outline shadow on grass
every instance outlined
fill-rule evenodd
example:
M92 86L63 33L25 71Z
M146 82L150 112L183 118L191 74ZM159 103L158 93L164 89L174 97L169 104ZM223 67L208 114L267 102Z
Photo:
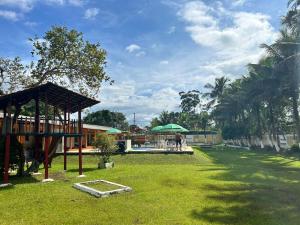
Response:
M92 168L83 168L83 172L87 172L97 171L101 170L96 167ZM79 169L77 168L73 169L68 169L67 172L79 172Z
M10 183L12 183L14 185L23 184L36 183L41 181L39 180L35 177L29 175L27 176L21 176L23 177L17 176L10 176Z
M299 224L300 218L300 201L298 197L300 194L300 168L289 164L300 160L294 156L284 156L268 152L259 152L240 150L209 150L205 152L213 161L217 165L214 167L201 169L198 171L215 171L210 178L214 181L213 184L206 185L205 188L209 193L214 193L206 196L207 200L212 203L211 206L199 209L193 209L190 215L192 218L200 221L206 221L215 224L261 224L265 225L272 224L284 225L295 224Z

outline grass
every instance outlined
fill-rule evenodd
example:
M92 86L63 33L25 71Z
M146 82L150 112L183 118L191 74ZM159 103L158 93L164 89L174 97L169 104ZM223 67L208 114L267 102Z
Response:
M97 182L95 183L88 183L84 184L85 186L95 189L99 191L103 191L102 192L115 190L121 188L118 186L103 182Z
M296 156L283 156L268 152L258 152L243 150L228 150L210 150L204 151L196 150L194 155L132 155L114 156L115 168L108 170L97 170L97 158L85 156L84 163L86 178L77 178L77 160L76 156L70 156L68 172L62 172L62 157L57 157L54 161L50 170L50 177L56 180L51 183L41 183L42 176L22 178L12 178L13 187L0 190L0 224L12 225L17 224L94 224L156 224L163 225L182 224L217 225L222 224L261 225L286 225L299 224L300 218L300 159ZM103 179L122 184L133 188L133 192L119 194L103 199L99 199L77 190L71 187L73 183L95 179Z

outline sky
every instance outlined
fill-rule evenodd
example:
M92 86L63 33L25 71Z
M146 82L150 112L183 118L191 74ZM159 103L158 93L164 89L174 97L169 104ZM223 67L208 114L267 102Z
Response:
M0 0L0 56L12 58L19 55L25 63L31 60L31 47L28 41L30 37L40 37L54 25L65 26L83 32L85 39L94 42L99 42L107 52L107 61L106 72L115 82L112 86L104 83L98 97L101 103L93 107L91 111L107 109L124 113L127 117L129 122L133 123L133 113L136 113L136 122L142 126L148 125L150 120L164 110L173 111L179 111L180 100L178 92L196 89L204 92L203 86L208 82L212 83L216 77L227 76L232 80L246 74L246 64L255 63L265 52L258 46L262 43L271 43L276 39L280 26L280 17L285 14L288 0L198 0L194 1L184 0Z

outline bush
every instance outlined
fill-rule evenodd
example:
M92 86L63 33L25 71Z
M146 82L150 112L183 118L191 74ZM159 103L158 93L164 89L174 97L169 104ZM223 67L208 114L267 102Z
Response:
M10 157L9 161L10 163L9 165L11 169L14 169L18 168L18 175L22 175L23 173L25 157L24 156L23 147L19 141L18 141L16 136L15 135L11 135L10 148ZM4 170L5 147L5 136L0 136L0 174L2 174Z
M110 162L110 157L117 149L117 147L115 143L115 137L107 134L108 133L102 133L97 135L95 141L94 140L94 145L97 149L98 148L100 155L99 163L104 162L102 163L106 163Z
M290 149L292 152L300 152L300 148L298 144L293 144Z

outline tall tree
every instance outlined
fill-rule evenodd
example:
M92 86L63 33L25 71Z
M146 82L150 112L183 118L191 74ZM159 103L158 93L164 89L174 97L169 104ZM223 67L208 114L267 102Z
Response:
M90 124L101 125L105 126L114 127L123 130L128 130L128 123L124 114L119 112L112 112L108 110L101 110L99 111L98 111L90 113L84 117L83 121L86 123Z
M180 92L179 93L181 101L180 108L181 106L182 112L191 113L196 113L196 109L198 105L199 107L200 101L200 92L197 90L191 90L193 91L183 92L184 91Z
M0 77L0 94L8 94L18 90L18 89L22 88L26 80L25 78L26 74L25 75L26 70L19 57L17 57L13 59L5 59L0 57L0 66L1 70Z
M223 76L224 77L216 78L215 80L215 84L213 85L209 83L208 83L204 86L205 88L211 90L208 92L203 94L203 97L207 97L209 100L206 106L208 109L215 105L222 96L227 84L229 81L229 79Z
M45 83L49 81L77 91L87 96L93 96L97 95L103 81L108 81L113 82L105 72L104 67L106 63L106 52L101 47L99 43L94 43L84 40L83 33L79 32L74 29L70 30L66 27L54 26L41 37L30 38L33 48L31 52L32 56L32 62L28 65L23 65L18 57L12 60L8 59L0 58L0 65L4 70L5 80L1 75L0 82L0 90L5 88L5 92L10 92L23 87L33 87Z
M267 50L269 55L275 59L274 67L273 72L274 76L278 77L281 84L281 88L284 95L288 96L291 100L292 106L292 110L294 121L298 142L300 142L300 129L299 104L299 84L300 80L299 78L298 71L300 71L300 57L299 52L300 43L298 43L298 38L297 33L289 32L292 28L288 28L282 30L278 39L274 44L270 45L261 45Z

